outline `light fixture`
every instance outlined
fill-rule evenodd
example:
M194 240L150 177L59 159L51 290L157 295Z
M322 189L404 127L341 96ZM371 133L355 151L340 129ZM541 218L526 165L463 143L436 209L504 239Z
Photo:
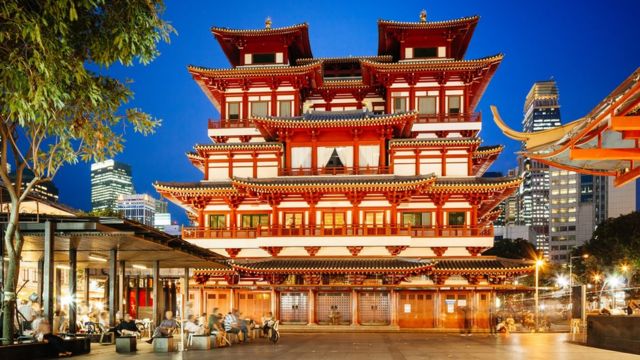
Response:
M57 269L70 270L71 267L69 265L63 264L57 264L56 267Z
M132 267L136 269L145 270L148 268L144 265L137 264L133 264Z
M569 285L569 279L564 275L558 275L556 278L556 285L561 288L563 288Z
M90 259L95 261L106 262L108 261L107 257L103 255L100 254L90 253L88 257Z

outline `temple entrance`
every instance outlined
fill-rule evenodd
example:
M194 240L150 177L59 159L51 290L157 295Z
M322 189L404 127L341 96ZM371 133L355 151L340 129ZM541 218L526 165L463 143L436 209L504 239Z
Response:
M476 302L477 306L474 312L474 327L481 329L489 329L491 325L490 324L490 317L491 305L492 297L490 292L475 293L476 298Z
M307 293L301 292L283 292L280 296L280 319L283 324L306 324L308 321L308 298Z
M244 292L239 292L237 296L237 308L242 314L243 318L248 318L259 321L265 314L272 311L271 306L271 292L251 291L246 291Z
M351 322L351 309L352 305L351 298L351 293L347 292L319 292L317 296L318 303L317 306L317 318L318 324L325 325L349 325Z
M441 293L441 305L440 303L441 313L442 327L446 328L463 329L464 327L465 313L465 308L472 308L472 298L470 292L448 292L444 293ZM470 312L467 316L473 317L471 313Z
M359 303L360 325L388 325L390 322L390 294L386 292L361 292L359 295Z
M399 293L398 314L398 323L400 327L407 328L431 328L435 327L434 322L434 307L435 303L434 298L435 292L429 292L405 291Z
M218 307L217 313L226 314L230 309L230 305L229 290L205 290L204 295L204 309L208 315L212 314L214 309Z

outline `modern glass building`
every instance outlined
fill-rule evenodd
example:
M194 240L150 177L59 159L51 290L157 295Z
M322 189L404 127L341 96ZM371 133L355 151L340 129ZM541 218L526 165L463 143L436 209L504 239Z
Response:
M102 162L93 163L91 166L91 196L92 210L115 209L116 201L120 195L129 195L134 193L132 181L132 171L129 165L109 159Z

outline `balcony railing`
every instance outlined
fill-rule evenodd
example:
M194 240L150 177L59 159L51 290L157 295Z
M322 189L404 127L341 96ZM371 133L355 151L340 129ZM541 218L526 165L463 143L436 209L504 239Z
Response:
M242 128L253 127L253 122L249 119L219 119L217 120L209 119L208 124L208 129L232 128Z
M487 226L481 227L459 226L402 227L363 225L346 225L333 227L304 225L306 226L273 226L260 228L242 229L221 228L217 229L194 227L184 227L182 233L183 239L216 239L237 238L280 237L306 237L313 236L317 237L356 236L406 236L418 238L463 237L493 237L493 226Z
M416 119L415 123L447 123L470 122L481 122L481 115L478 111L473 113L454 113L432 114L419 114L417 119Z
M315 168L287 168L279 169L279 176L298 176L321 175L365 175L388 174L390 170L388 166L378 166L372 167L366 166L368 167L328 167L313 169Z

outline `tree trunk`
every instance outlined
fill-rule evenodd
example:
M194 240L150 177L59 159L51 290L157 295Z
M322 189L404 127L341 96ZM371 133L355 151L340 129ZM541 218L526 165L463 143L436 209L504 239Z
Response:
M19 262L16 257L12 258L10 256L6 274L6 280L4 284L4 297L2 305L3 314L2 333L2 338L9 343L13 343L14 325L14 320L16 316L16 293L19 269Z
M7 268L5 274L2 304L2 336L4 342L13 343L14 325L14 321L16 314L16 302L17 296L16 292L18 280L20 261L21 246L16 247L16 238L17 226L19 219L19 212L14 210L19 208L19 202L17 206L13 206L4 236L4 243L7 255L9 259Z

